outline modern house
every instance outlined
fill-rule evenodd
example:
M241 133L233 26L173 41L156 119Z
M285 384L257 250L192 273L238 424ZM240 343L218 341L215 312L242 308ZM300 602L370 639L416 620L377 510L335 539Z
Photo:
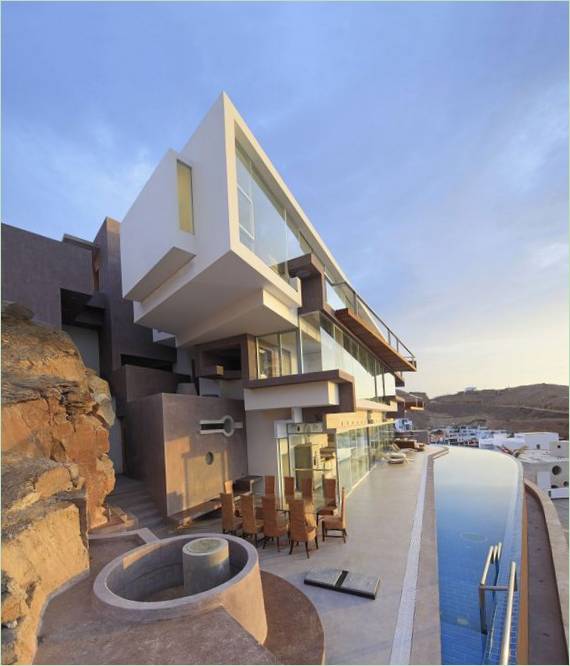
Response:
M416 370L416 359L395 334L376 316L354 289L310 221L227 96L222 94L181 152L167 151L121 224L121 256L124 297L133 301L135 323L153 328L155 337L192 354L200 396L213 394L224 400L243 400L248 474L255 475L295 476L298 482L309 476L318 492L324 477L333 476L349 491L368 470L378 448L383 447L393 428L385 414L394 410L395 388L403 372ZM225 451L212 451L217 491L233 456L231 434ZM204 431L215 414L201 409L201 400L193 400ZM220 402L216 415L220 428L232 429ZM180 456L192 455L193 445L189 438L180 449ZM173 413L167 396L162 396L162 413ZM172 441L165 440L165 451L172 447Z
M3 229L4 298L31 306L38 318L68 330L87 360L110 382L122 428L115 456L118 468L144 481L164 515L173 515L216 498L225 480L274 474L280 487L285 475L311 479L317 494L325 477L335 477L349 492L368 471L392 440L397 386L404 386L403 373L417 370L413 354L355 290L226 94L221 95L180 153L168 149L120 224L107 219L93 244L68 237L60 243L9 227ZM29 266L49 262L57 266L65 262L66 271L44 271L62 278L48 283L35 276Z

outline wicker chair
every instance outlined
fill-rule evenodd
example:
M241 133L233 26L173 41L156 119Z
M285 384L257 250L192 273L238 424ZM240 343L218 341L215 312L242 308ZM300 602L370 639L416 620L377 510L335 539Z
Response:
M242 520L238 519L235 514L235 507L233 494L229 493L221 493L220 496L222 504L222 529L223 533L230 533L235 535L238 530L242 528Z
M243 495L240 500L243 523L243 536L251 536L254 540L256 547L258 543L258 534L263 532L264 528L264 522L256 517L253 495Z
M275 495L275 476L270 476L266 475L264 478L264 483L265 495Z
M307 477L302 479L301 484L302 495L305 500L312 502L314 501L313 490L313 481L312 477Z
M288 522L283 519L280 520L276 507L276 503L275 496L265 496L262 498L263 514L263 531L264 535L263 548L265 548L267 541L275 539L277 544L277 550L280 551L280 537L288 535Z
M290 508L290 549L289 554L291 554L295 545L300 542L304 542L307 556L309 559L309 541L314 539L316 548L318 549L318 541L316 519L313 513L306 513L306 502L302 499L297 500L291 500L289 504Z
M324 501L325 505L319 509L317 516L318 518L324 516L331 516L336 514L338 506L337 507L336 490L336 479L333 478L324 479L323 485L324 495Z
M284 493L286 497L294 497L295 493L295 478L290 476L284 476Z
M322 528L323 542L327 538L329 531L338 531L342 533L339 535L330 535L334 537L342 537L344 542L346 543L347 530L346 529L346 496L345 489L343 486L341 496L341 508L339 516L328 516L323 518L321 522Z

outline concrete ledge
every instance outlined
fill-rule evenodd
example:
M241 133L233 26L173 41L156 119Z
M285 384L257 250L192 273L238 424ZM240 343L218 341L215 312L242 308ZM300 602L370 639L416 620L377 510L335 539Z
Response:
M526 489L536 498L539 503L544 516L551 552L551 556L555 574L560 612L562 618L567 650L568 648L568 614L569 596L568 547L557 512L550 498L535 484L525 479L524 481Z
M428 449L427 472L424 504L418 580L417 585L410 659L410 664L441 664L441 633L440 616L436 518L435 505L434 462L437 458L448 453L447 448L443 451L432 451Z
M102 534L89 534L88 539L91 541L104 541L118 539L123 539L131 537L140 539L141 545L144 544L154 542L159 540L153 532L148 528L139 528L139 529Z
M220 534L197 533L150 542L129 551L117 557L105 566L94 581L93 587L96 603L104 612L124 621L149 622L186 616L197 616L221 606L262 645L267 636L267 623L260 574L257 550L245 540L229 535L222 536L229 542L231 566L238 571L228 581L205 592L158 601L145 601L139 600L166 589L182 586L182 547L191 540L204 537L220 538Z

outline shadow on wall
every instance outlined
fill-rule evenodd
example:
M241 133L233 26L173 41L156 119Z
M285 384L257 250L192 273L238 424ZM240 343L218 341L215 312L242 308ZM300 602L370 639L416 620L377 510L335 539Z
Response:
M232 475L227 446L231 444L231 439L218 434L205 436L212 446L205 446L208 450L204 452L204 445L197 451L193 450L191 436L186 436L166 443L167 455L167 514L171 515L218 497L223 490L225 480L236 478L241 475L242 469ZM225 441L213 441L221 439Z

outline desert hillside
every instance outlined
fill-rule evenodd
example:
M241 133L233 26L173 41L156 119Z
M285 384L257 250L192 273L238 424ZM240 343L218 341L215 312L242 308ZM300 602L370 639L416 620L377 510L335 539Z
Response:
M569 386L552 384L535 384L504 389L490 389L440 396L430 399L425 393L413 392L425 399L425 411L413 413L414 426L421 429L456 424L482 424L490 428L521 432L528 431L551 431L558 432L562 438L568 439Z

